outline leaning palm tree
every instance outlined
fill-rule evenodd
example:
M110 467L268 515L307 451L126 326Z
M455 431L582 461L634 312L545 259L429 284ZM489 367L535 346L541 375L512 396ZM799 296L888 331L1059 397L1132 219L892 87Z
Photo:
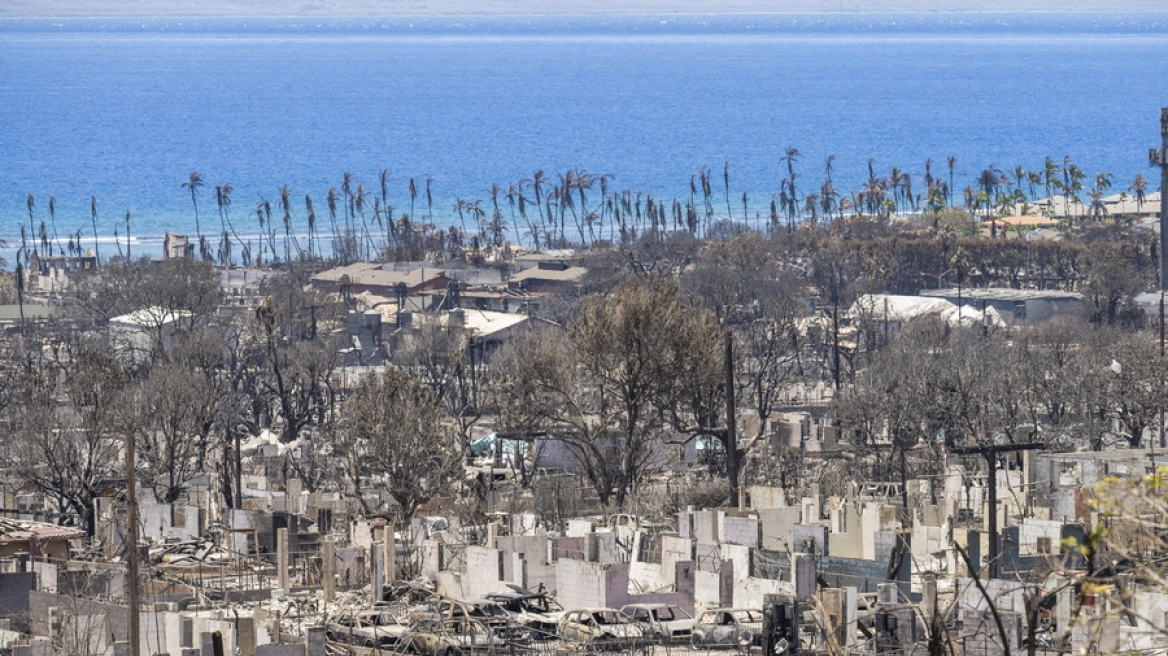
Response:
M337 204L339 198L336 187L331 187L326 196L326 201L330 216L331 225L333 236L333 257L337 256L337 248L340 243L340 234L339 227L336 220Z
M229 184L219 185L215 187L217 205L221 221L221 229L224 234L230 233L235 239L240 246L244 254L247 254L247 246L235 229L230 219L229 212L232 202L231 196L235 188ZM230 247L225 247L225 252L230 254Z
M196 171L190 174L188 181L182 183L181 187L189 192L194 209L196 228L196 236L201 238L201 229L197 205L197 194L199 189L204 186L203 175Z
M53 239L56 243L59 254L64 255L65 253L64 249L62 248L55 222L55 196L50 195L48 203L48 209L50 216L50 222L53 234Z
M96 195L90 197L91 199L90 208L94 239L95 240L94 247L95 258L98 266L100 266L100 255L98 247L97 213L97 206Z

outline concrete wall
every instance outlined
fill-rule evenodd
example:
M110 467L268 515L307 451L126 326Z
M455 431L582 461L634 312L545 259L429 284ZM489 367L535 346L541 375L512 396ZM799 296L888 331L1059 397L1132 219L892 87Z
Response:
M759 529L760 524L758 518L734 517L724 517L722 524L722 541L756 548L760 546Z
M517 585L525 585L520 580L520 572L516 572L517 558L521 554L526 570L526 587L537 590L540 585L554 594L556 589L556 576L554 563L548 561L550 539L546 536L525 535L527 536L505 536L497 538L497 544L509 557L505 558L505 575L507 580Z
M462 577L463 594L468 597L481 597L491 593L508 591L505 573L507 563L510 559L503 550L486 548L479 546L466 546L465 551L466 567Z
M781 507L758 510L758 518L762 525L762 542L761 547L768 550L785 551L789 548L793 549L791 543L793 539L793 526L801 521L802 507Z
M680 605L688 611L693 611L696 572L692 562L678 563L674 575L677 584L675 592L655 594L629 594L629 563L600 563L565 559L557 562L558 601L566 609L594 607L609 607L618 608L630 603L670 603Z
M560 604L566 609L607 606L608 596L606 587L607 569L614 566L574 559L562 559L556 562L557 598Z

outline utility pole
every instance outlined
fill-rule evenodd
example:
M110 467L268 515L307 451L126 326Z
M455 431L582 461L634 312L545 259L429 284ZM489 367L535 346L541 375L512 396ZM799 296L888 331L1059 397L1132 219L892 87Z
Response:
M725 364L726 429L724 446L726 451L727 473L730 485L731 501L741 509L743 500L740 489L739 470L739 456L737 443L735 385L733 354L733 337L732 332L728 327L724 336Z
M999 578L1000 562L999 538L997 523L997 483L996 478L998 453L1045 449L1045 445L1040 443L1024 443L1022 444L990 445L975 447L954 447L949 450L956 454L968 455L973 454L981 455L986 459L988 474L988 500L989 548L988 552L989 578Z
M136 469L135 436L129 430L126 435L125 451L127 514L127 533L126 537L129 628L130 656L140 656L139 617L139 562L138 539L138 511L136 493Z
M1168 230L1165 225L1168 220L1168 108L1162 108L1160 116L1160 128L1162 141L1160 149L1149 149L1149 165L1161 168L1160 215L1159 290L1164 291L1168 282L1168 261L1165 257L1165 250L1168 246Z
M1165 290L1168 289L1168 261L1165 251L1168 246L1168 108L1161 108L1160 119L1161 145L1160 149L1149 149L1149 164L1160 168L1161 174L1160 203L1159 275L1160 351L1160 377L1161 395L1163 395L1164 382L1165 329L1164 302ZM1161 409L1159 439L1163 447L1165 436L1164 413Z

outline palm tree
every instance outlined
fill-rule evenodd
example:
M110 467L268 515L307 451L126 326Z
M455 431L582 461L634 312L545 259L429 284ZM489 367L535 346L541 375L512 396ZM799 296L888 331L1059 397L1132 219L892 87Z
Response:
M982 171L978 178L977 184L985 195L985 206L987 209L987 220L992 217L992 204L995 199L995 195L1000 183L1001 177L1000 171L992 163L988 168Z
M491 243L497 247L502 245L502 234L503 217L499 209L498 198L502 191L501 187L497 184L493 184L489 192L493 208L492 219L490 225L491 239Z
M201 229L198 212L197 203L197 194L199 189L204 186L204 181L201 173L195 171L190 174L188 181L182 183L181 187L189 192L194 209L196 225L196 235L201 238Z
M1086 175L1080 168L1071 161L1068 155L1064 161L1064 182L1063 191L1068 217L1069 219L1070 209L1069 202L1073 200L1080 205L1082 204L1078 194L1083 188L1082 182Z
M257 266L262 266L263 262L263 257L265 249L265 221L263 209L264 200L261 196L256 206L255 213L259 226L259 233L258 237L260 246L255 262ZM273 258L276 256L273 252Z
M367 197L363 183L357 185L356 192L353 201L355 209L360 215L362 223L362 230L365 237L366 247L366 256L368 257L372 251L376 250L372 240L372 237L367 224L365 213L365 207L367 204Z
M792 220L797 213L797 205L796 174L794 170L794 166L800 153L795 147L786 147L784 156L779 160L786 163L788 174L786 183L788 195L786 206L789 219Z
M1035 195L1036 186L1042 183L1042 176L1041 172L1033 171L1029 171L1027 174L1027 181L1030 191L1029 198L1033 199Z
M352 173L347 171L343 173L342 189L345 199L345 225L346 237L353 231L349 221L354 217L354 209L352 201L352 187L353 177Z
M824 182L820 190L819 198L820 204L820 208L822 211L826 222L830 223L833 214L838 208L837 200L839 196L830 177L828 177Z
M388 199L388 184L391 178L387 169L382 169L379 174L380 194L380 198L383 206L388 206L389 202Z
M26 199L26 203L29 219L29 233L35 235L36 232L34 220L35 198L33 193L29 192Z
M727 218L732 220L733 216L731 208L729 193L729 179L730 163L728 160L724 162L723 178L725 199L727 207Z
M950 195L956 188L954 180L955 168L957 164L958 160L956 156L950 156L947 161L948 166L949 180L948 186L946 189L946 201L949 206L952 206L952 199Z
M1099 187L1095 187L1086 193L1091 200L1090 207L1091 217L1097 222L1102 220L1107 214L1106 207L1102 200L1103 196L1103 192Z
M425 191L427 203L427 222L433 222L433 206L432 185L433 177L429 174L424 174L425 184Z
M381 205L385 212L386 216L386 245L388 246L392 243L395 229L396 227L393 220L392 211L388 196L388 183L392 179L387 169L382 169L379 174L380 195Z
M1148 181L1142 174L1138 174L1135 179L1129 187L1129 190L1132 191L1136 200L1138 211L1142 214L1142 206L1146 199L1145 193L1148 185Z
M410 177L408 186L410 198L410 213L411 217L415 217L415 203L418 193L418 191L415 178Z
M127 263L132 262L131 243L131 212L128 208L125 215L126 241L126 255Z
M339 199L336 187L331 187L328 191L326 198L327 206L329 211L332 231L333 235L333 257L337 256L337 248L340 243L340 233L338 225L336 221L337 203Z
M233 224L230 219L229 212L232 204L232 200L231 196L235 190L232 184L229 183L215 187L216 195L216 201L221 220L221 228L225 234L229 232L240 246L243 255L250 259L250 255L248 247L236 231Z
M1021 192L1023 183L1028 179L1028 172L1023 166L1019 165L1014 168L1013 174L1015 187L1015 191Z
M91 197L90 211L91 209L91 218L95 243L94 246L95 258L98 266L100 266L100 256L98 246L97 215L97 204L96 197L95 195Z
M53 239L56 243L60 255L65 255L64 249L62 248L55 222L55 197L50 195L48 203L48 211L49 209L51 227L53 232Z
M291 223L292 213L290 196L292 191L288 185L284 185L281 190L280 197L280 203L283 215L282 219L284 230L284 239L285 261L291 263L290 252L290 243L295 241L294 234ZM295 249L300 250L297 243Z
M305 201L308 230L308 251L309 259L312 259L314 255L314 240L316 229L316 217L313 202L310 196L306 194Z
M1111 188L1114 177L1111 173L1104 172L1096 174L1095 186L1101 191L1105 192Z

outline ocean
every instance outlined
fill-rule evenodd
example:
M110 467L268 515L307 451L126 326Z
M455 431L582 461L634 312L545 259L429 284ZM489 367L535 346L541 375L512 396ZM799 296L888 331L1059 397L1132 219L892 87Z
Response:
M255 203L278 200L285 184L292 190L294 223L304 230L304 195L311 195L323 226L326 195L348 173L372 195L379 195L378 171L390 171L389 197L397 215L410 211L409 178L417 178L416 218L427 213L423 180L430 175L435 225L458 222L452 207L459 198L490 206L490 191L544 170L550 179L570 169L610 175L609 189L651 192L659 199L689 199L691 177L709 167L717 209L724 209L723 164L730 162L730 199L737 214L746 191L749 214L764 213L786 174L785 149L794 147L800 194L822 184L825 158L833 154L835 187L856 192L868 175L869 160L879 176L896 167L919 178L930 158L935 176L948 178L947 158L956 157L955 186L963 189L991 164L1007 172L1069 157L1089 175L1113 173L1113 194L1126 188L1138 173L1156 181L1146 150L1159 145L1159 107L1168 105L1168 14L1067 14L717 16L445 17L373 19L0 20L0 237L12 244L28 221L27 195L34 194L34 222L49 221L48 198L54 196L57 230L91 236L90 197L97 197L99 235L110 239L129 210L134 238L150 241L166 232L194 233L192 198L181 185L197 170L206 182L196 197L204 232L218 232L214 186L233 185L231 216L241 233L255 232Z

